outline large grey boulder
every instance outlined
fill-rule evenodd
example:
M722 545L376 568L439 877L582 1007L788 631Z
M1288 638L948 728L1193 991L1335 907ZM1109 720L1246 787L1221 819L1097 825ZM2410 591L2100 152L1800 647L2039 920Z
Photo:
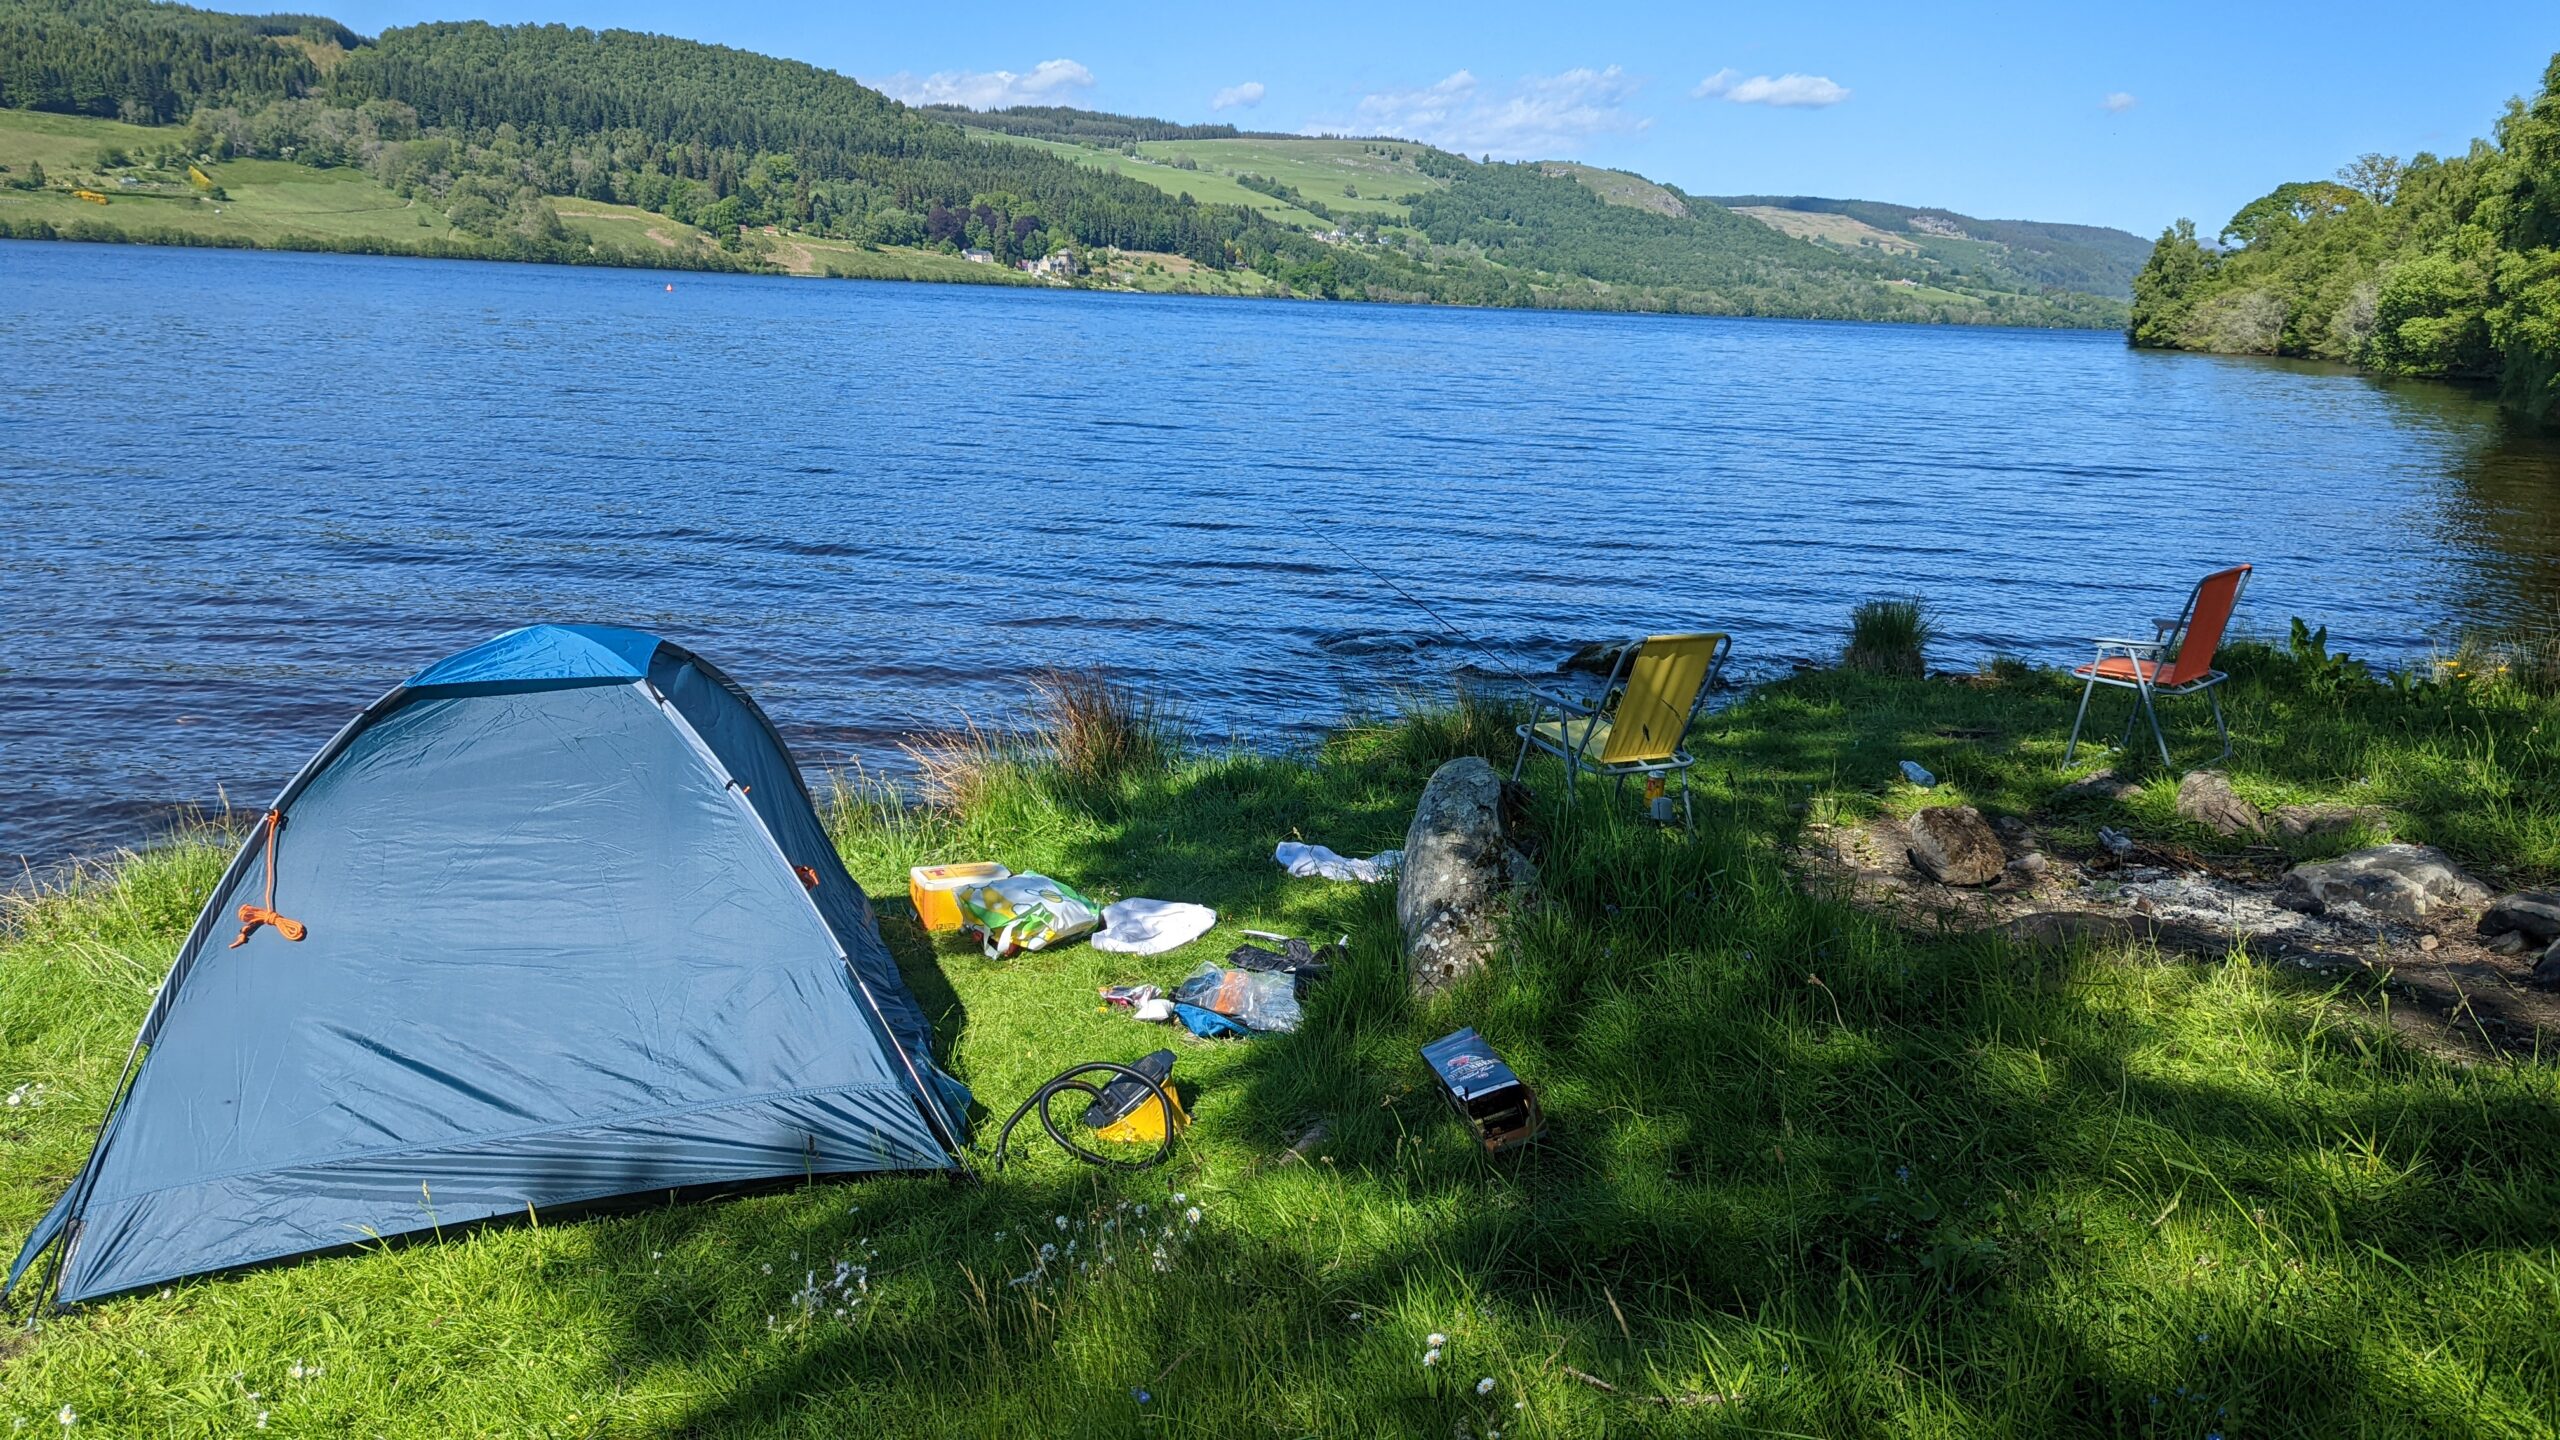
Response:
M2177 790L2176 811L2180 816L2224 837L2260 831L2265 818L2255 805L2235 793L2226 774L2212 770L2197 770L2184 775Z
M1430 993L1482 968L1493 952L1506 899L1513 891L1535 884L1535 867L1511 841L1506 822L1505 782L1486 760L1467 756L1442 765L1428 781L1407 834L1397 888L1398 921L1404 937L1410 984L1418 994Z
M1914 866L1939 883L1958 886L1986 886L2001 877L2008 856L1997 834L1976 810L1968 806L1941 806L1915 812L1907 826L1909 854Z
M2478 932L2484 936L2494 936L2504 932L2519 932L2535 944L2547 946L2560 938L2560 892L2519 892L2499 897L2490 903L2478 922Z
M2321 915L2336 905L2356 904L2384 918L2413 922L2445 906L2480 904L2491 898L2488 888L2463 872L2440 850L2427 846L2392 844L2359 851L2338 859L2295 866L2280 883L2276 902L2303 913Z

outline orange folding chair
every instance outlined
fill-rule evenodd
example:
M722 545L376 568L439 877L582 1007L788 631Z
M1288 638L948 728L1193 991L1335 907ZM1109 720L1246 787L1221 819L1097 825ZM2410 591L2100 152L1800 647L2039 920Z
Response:
M2203 693L2210 699L2222 749L2216 760L2227 758L2232 752L2230 733L2214 689L2229 677L2211 667L2216 652L2253 567L2245 563L2208 575L2197 584L2179 618L2155 621L2155 637L2149 641L2120 638L2097 638L2095 659L2071 672L2087 681L2066 753L2065 766L2071 765L2093 691L2100 685L2134 690L2137 698L2118 749L2130 745L2136 721L2148 717L2165 769L2173 766L2154 703L2158 697Z

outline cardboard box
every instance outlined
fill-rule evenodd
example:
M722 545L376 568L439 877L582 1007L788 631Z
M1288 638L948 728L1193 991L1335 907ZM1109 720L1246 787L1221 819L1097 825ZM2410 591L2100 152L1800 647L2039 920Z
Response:
M1531 1142L1544 1134L1543 1114L1532 1091L1471 1027L1422 1046L1422 1053L1448 1099L1488 1153L1500 1153Z

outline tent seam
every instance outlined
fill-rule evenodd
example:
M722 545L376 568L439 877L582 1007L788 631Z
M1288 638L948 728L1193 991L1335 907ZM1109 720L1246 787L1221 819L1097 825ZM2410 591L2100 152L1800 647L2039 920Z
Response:
M500 1133L467 1136L472 1145L483 1143L499 1144L548 1135L598 1129L765 1104L773 1101L828 1096L878 1095L903 1101L908 1098L905 1085L804 1086L684 1106L670 1107ZM302 1169L329 1169L365 1161L459 1151L469 1146L408 1145L354 1152L321 1160L252 1167L193 1177L181 1183L107 1197L91 1194L90 1204L118 1205L157 1195L245 1177Z

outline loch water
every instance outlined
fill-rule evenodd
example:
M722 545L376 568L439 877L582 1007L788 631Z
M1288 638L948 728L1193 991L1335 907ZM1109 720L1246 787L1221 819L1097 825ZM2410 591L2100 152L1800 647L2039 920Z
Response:
M1664 629L1728 629L1743 679L1836 652L1849 606L1874 594L1922 595L1938 617L1937 664L1967 665L1998 651L2053 663L2173 608L2203 570L2245 559L2258 567L2239 623L2267 634L2304 615L2357 655L2408 663L2472 630L2541 625L2560 586L2560 443L2518 430L2476 391L2281 362L2131 351L2113 334L1231 300L0 241L0 852L43 864L143 839L179 804L258 806L353 712L425 663L518 623L585 620L654 629L712 658L755 692L809 766L896 765L902 735L1015 712L1037 667L1099 666L1174 698L1198 735L1278 748L1464 678L1546 673L1576 643Z

